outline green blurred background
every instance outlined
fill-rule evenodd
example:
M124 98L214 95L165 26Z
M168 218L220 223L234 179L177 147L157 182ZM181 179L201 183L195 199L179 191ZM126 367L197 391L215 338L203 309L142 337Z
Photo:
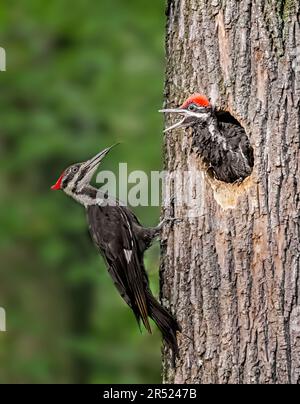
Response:
M164 68L164 2L160 0L78 0L74 1L11 0L0 4L0 45L7 51L7 71L0 73L0 176L1 183L0 208L1 221L0 226L0 306L7 310L7 333L0 333L0 383L160 383L160 333L153 327L155 335L141 335L131 312L118 295L101 259L93 246L88 233L84 209L62 193L48 190L63 169L71 163L87 159L105 147L119 141L123 143L111 152L102 167L118 172L118 162L128 162L130 170L158 171L161 167L162 120L157 111L162 104ZM157 243L146 256L146 264L156 295L158 290L159 247ZM135 208L135 211L145 225L155 225L159 218L159 208Z

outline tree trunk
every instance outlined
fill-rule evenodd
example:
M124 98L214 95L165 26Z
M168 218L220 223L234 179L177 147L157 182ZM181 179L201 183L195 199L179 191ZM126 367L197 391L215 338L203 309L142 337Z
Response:
M200 160L191 149L191 132L181 129L170 132L165 137L165 165L169 175L166 184L167 194L175 194L175 216L184 219L165 231L162 241L162 263L161 268L162 300L172 310L182 327L182 333L179 337L180 356L174 369L169 351L164 351L164 382L172 383L300 383L300 304L299 299L300 281L299 270L300 248L300 167L299 163L300 121L300 55L299 0L210 0L169 0L167 12L167 64L165 98L167 107L179 106L191 93L200 92L217 99L217 106L227 110L245 127L254 150L255 164L252 175L240 185L222 183L211 179L202 172L199 195L189 181L176 182L175 186L170 173L189 171L189 178L201 168ZM189 193L195 196L191 203L178 203L178 199Z

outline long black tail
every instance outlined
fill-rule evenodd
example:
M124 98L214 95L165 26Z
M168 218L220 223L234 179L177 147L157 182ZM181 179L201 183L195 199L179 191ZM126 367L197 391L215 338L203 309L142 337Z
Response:
M178 346L176 334L177 331L181 331L179 324L177 322L169 313L155 298L152 294L150 290L146 291L148 305L149 315L154 321L157 325L161 332L165 341L170 347L177 357L179 352L178 350Z

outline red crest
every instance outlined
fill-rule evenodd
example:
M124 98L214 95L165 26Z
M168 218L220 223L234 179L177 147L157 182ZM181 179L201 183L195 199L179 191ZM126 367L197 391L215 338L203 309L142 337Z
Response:
M205 107L207 108L211 106L210 102L209 101L206 96L199 94L193 94L182 104L180 108L186 109L190 104L196 104L201 107Z

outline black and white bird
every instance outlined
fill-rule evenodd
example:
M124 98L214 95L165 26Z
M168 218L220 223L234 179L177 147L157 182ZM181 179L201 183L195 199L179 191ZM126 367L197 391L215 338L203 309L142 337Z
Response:
M182 115L182 120L167 128L165 132L181 127L191 127L193 135L193 147L197 152L202 160L208 173L216 179L228 183L239 183L251 174L253 168L254 162L253 150L248 137L244 129L235 118L225 111L220 111L213 107L207 98L200 94L194 94L187 99L179 108L161 110L160 112Z
M143 261L144 252L148 249L155 237L159 236L161 225L155 228L146 228L142 226L135 215L118 201L90 185L90 182L100 163L111 149L111 147L102 151L88 161L72 165L63 172L51 190L62 190L85 207L90 231L93 241L105 260L110 274L121 296L132 310L138 322L142 321L146 329L151 333L149 317L153 319L162 333L164 339L177 356L178 350L176 334L179 329L178 323L169 313L155 298L150 290L148 278Z

